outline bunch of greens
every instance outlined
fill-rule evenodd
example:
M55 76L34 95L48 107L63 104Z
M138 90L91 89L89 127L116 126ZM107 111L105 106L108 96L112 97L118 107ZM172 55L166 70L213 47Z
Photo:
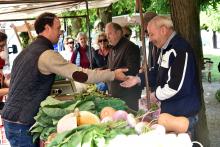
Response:
M117 135L122 134L128 135L133 134L135 134L135 130L132 128L126 127L128 123L121 121L117 122L115 122L105 123L97 125L88 125L80 126L70 131L68 131L58 134L54 140L47 146L50 147L66 147L70 146L79 147L83 146L94 147L103 147L113 138Z
M113 107L114 109L119 110L124 110L128 109L124 101L101 94L97 92L93 92L89 93L85 93L77 94L73 96L73 100L63 101L57 100L55 96L48 96L46 100L41 103L41 106L38 113L35 117L36 122L32 127L30 130L34 141L38 138L42 140L47 140L48 137L51 133L56 132L56 127L59 120L64 116L69 113L74 112L75 108L77 108L81 111L89 111L93 113L98 115L102 109L103 108L107 106Z

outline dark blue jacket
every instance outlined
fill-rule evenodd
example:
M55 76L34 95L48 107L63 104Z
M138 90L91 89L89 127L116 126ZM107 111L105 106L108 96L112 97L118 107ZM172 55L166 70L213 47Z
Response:
M199 83L197 79L195 58L191 47L188 42L178 35L175 35L171 40L168 45L166 49L163 49L160 55L158 60L159 66L157 76L156 89L155 93L157 98L161 101L161 109L162 113L167 113L171 114L175 116L185 116L187 117L192 116L198 113L200 109Z

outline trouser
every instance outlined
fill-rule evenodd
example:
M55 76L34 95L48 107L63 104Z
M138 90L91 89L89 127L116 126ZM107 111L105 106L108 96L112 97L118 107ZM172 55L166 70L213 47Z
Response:
M6 120L4 120L4 125L6 136L6 137L10 143L11 147L38 147L38 143L33 143L33 139L29 132L29 130L31 126L30 125L26 125L12 122L10 122Z

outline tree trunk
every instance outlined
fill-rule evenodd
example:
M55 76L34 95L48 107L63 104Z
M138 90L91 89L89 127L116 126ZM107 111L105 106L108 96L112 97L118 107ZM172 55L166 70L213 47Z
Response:
M110 7L98 8L97 10L97 14L99 18L100 18L103 23L104 21L104 24L108 24L107 23L112 21L112 5L108 6Z
M210 146L208 132L207 123L206 119L205 106L203 92L201 76L201 69L203 61L202 42L201 44L200 25L199 14L200 10L199 5L199 0L169 0L169 1L171 8L171 17L173 21L175 30L185 38L191 45L194 51L196 57L196 61L198 66L198 74L197 74L200 85L200 94L201 96L202 108L199 114L199 121L196 130L196 140L197 140L202 143L205 147L209 147Z

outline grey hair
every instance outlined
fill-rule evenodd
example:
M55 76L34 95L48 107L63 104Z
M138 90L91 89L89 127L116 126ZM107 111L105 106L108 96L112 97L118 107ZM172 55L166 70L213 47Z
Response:
M159 28L163 26L168 27L166 28L173 29L174 28L173 23L170 17L171 16L156 16L148 23L151 23L155 25L155 26Z
M79 32L77 35L76 39L78 40L81 36L86 36L84 37L88 38L86 33L84 32Z

